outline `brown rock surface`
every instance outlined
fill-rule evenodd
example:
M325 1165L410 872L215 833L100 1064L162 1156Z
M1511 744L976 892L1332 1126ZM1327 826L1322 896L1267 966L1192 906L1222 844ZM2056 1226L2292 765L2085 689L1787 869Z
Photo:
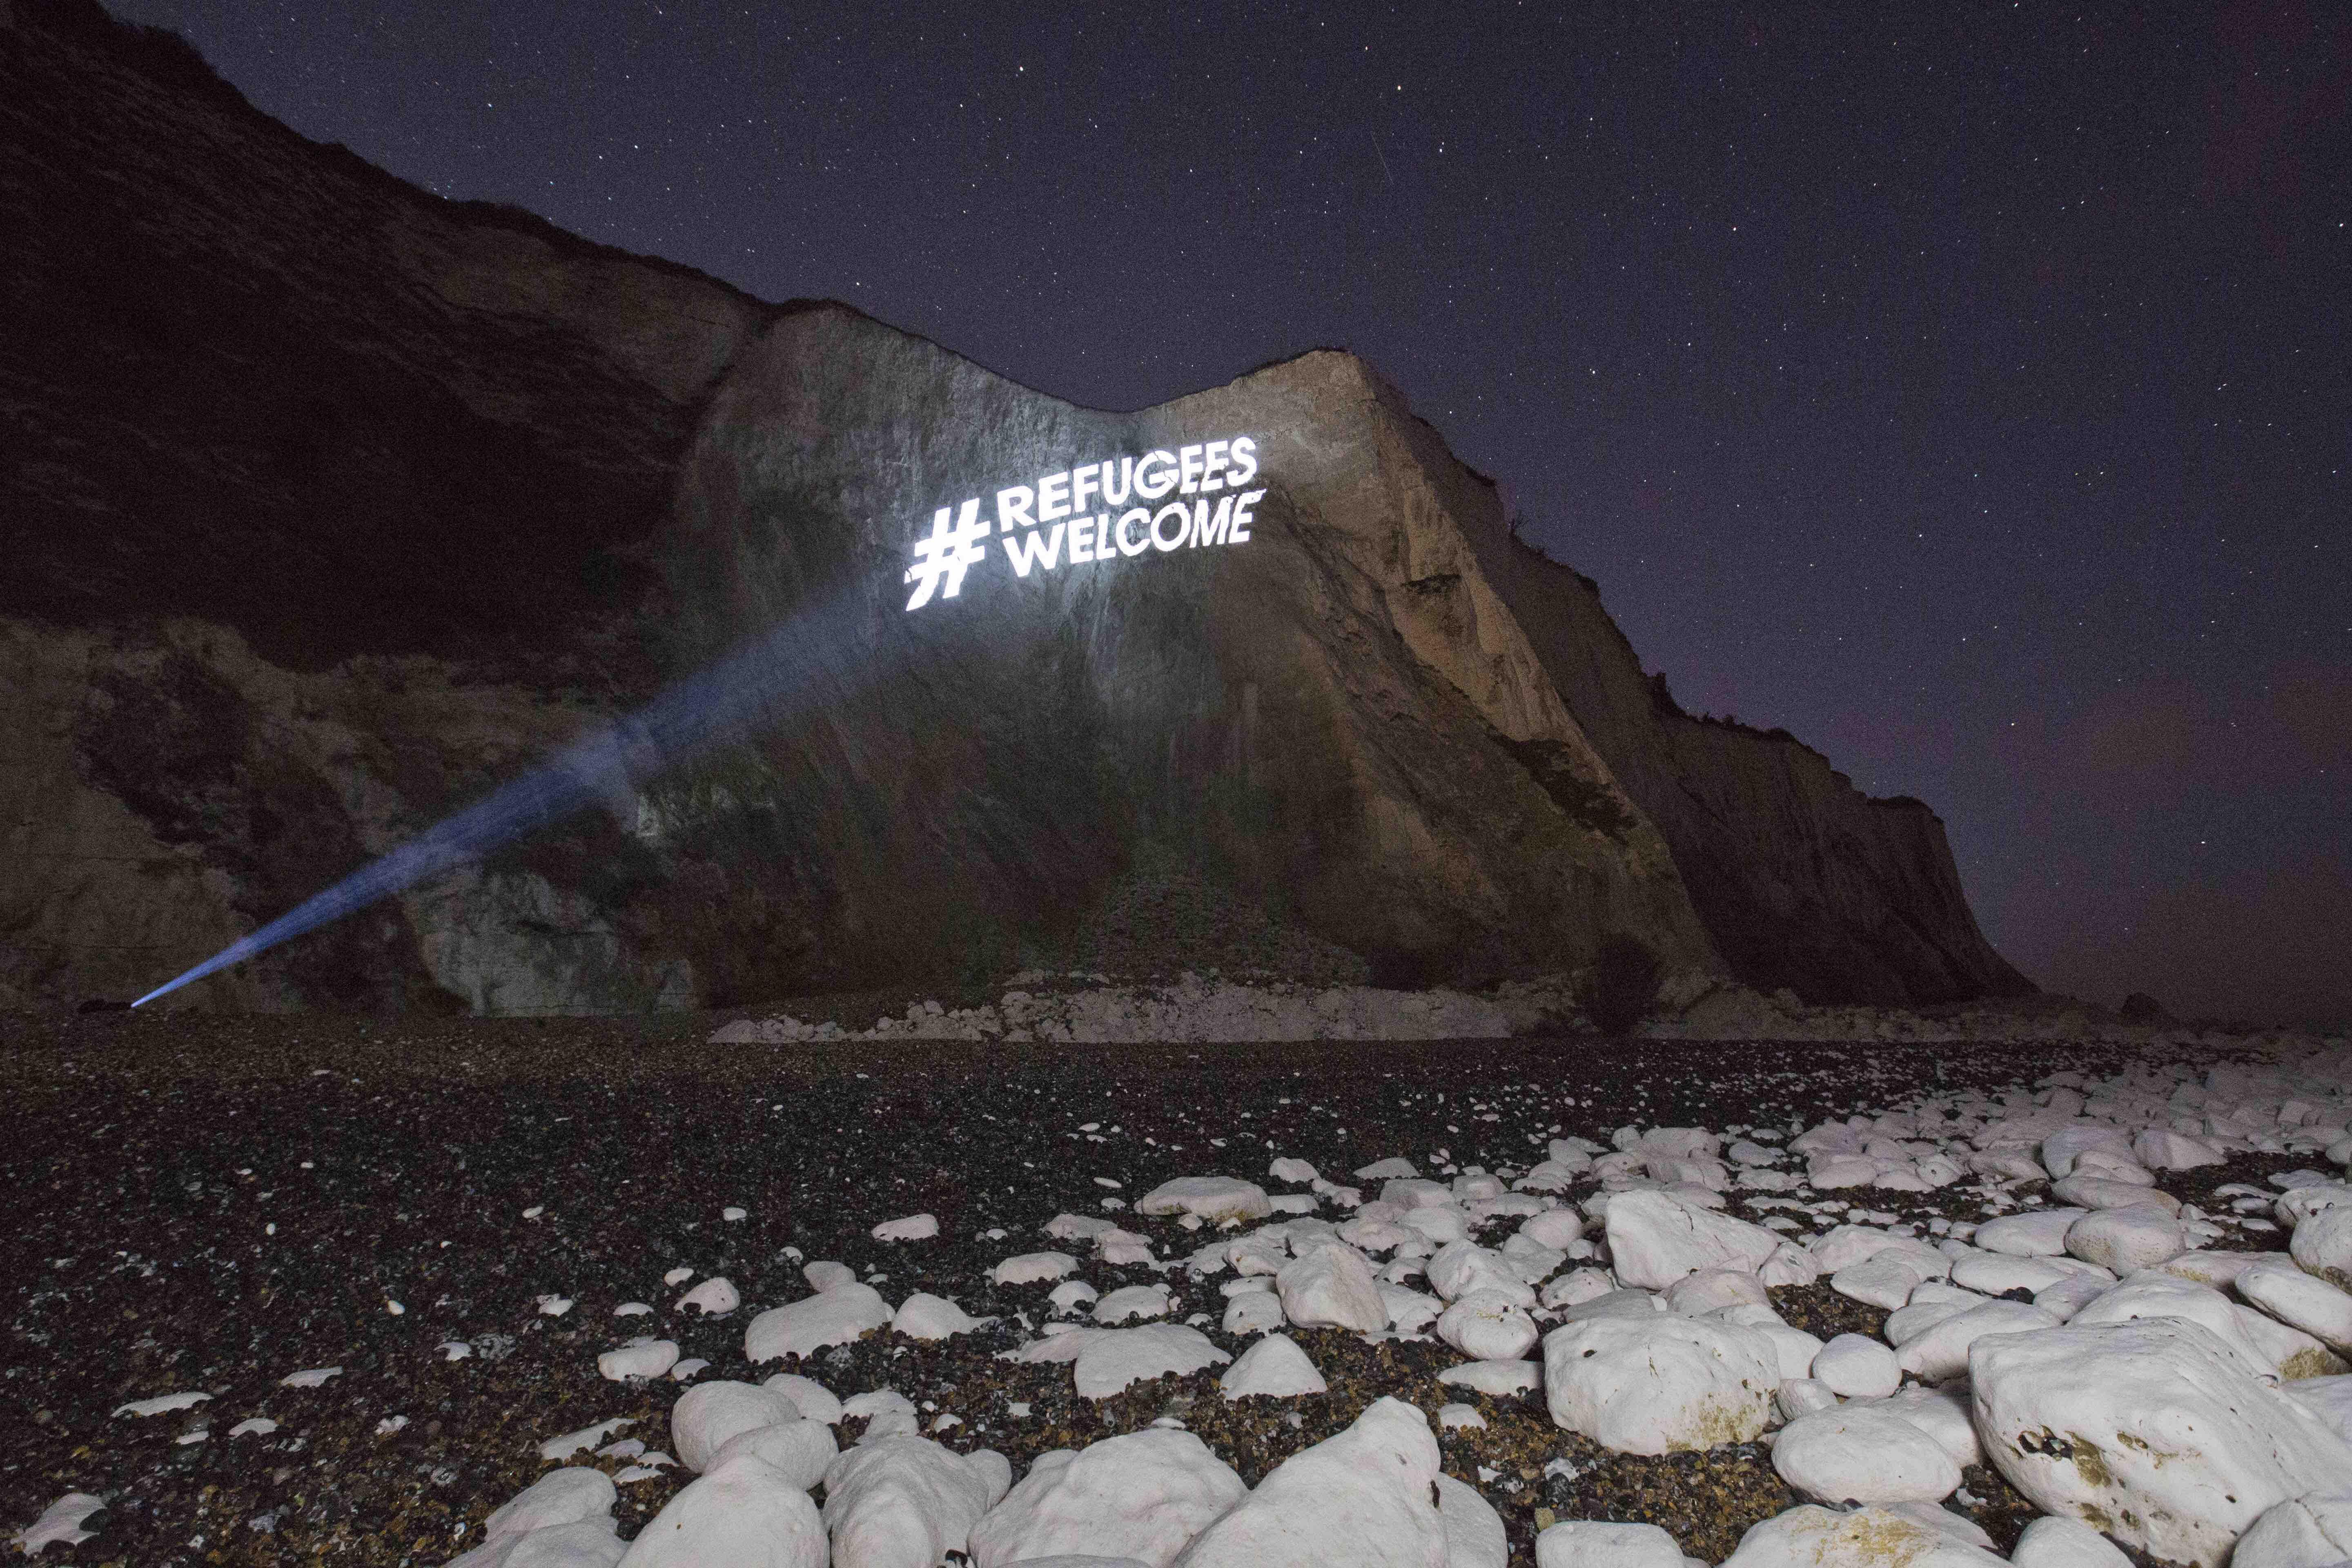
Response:
M1675 970L1790 985L1811 999L1949 999L2022 985L1976 933L1935 817L1916 803L1867 801L1797 743L1664 713L1587 583L1509 541L1493 492L1360 361L1321 352L1135 415L1079 410L837 305L767 306L687 268L591 245L510 209L443 202L255 112L174 39L114 25L80 0L19 0L0 22L0 209L25 240L1 256L0 383L20 454L0 472L0 700L15 746L0 768L0 1007L134 994L214 952L681 676L779 625L820 625L764 733L609 794L595 810L181 994L198 1005L573 1011L742 1004L856 984L997 977L1025 963L1118 948L1102 923L1181 909L1148 945L1168 967L1268 951L1409 984L1574 970L1611 931L1638 934ZM995 540L963 595L908 613L902 571L933 510L1076 463L1244 433L1258 438L1265 494L1251 542L1013 576Z

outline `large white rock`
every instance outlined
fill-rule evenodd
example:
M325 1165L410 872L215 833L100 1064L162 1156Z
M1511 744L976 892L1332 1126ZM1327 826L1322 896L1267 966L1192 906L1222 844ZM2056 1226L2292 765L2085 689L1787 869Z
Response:
M893 1321L894 1310L874 1289L853 1279L824 1289L808 1299L760 1312L746 1327L745 1356L753 1363L788 1357L804 1358L833 1345L852 1342L866 1332L887 1327Z
M1770 1340L1757 1331L1719 1321L1652 1313L1647 1319L1613 1316L1583 1319L1553 1331L1543 1339L1546 1399L1554 1422L1617 1451L1653 1455L1752 1440L1764 1428L1780 1382L1779 1355Z
M1753 1273L1728 1269L1705 1269L1684 1277L1664 1290L1667 1310L1694 1317L1744 1304L1769 1306L1769 1297L1762 1281Z
M1219 1381L1225 1399L1232 1400L1252 1395L1291 1397L1327 1392L1328 1384L1302 1349L1286 1335L1271 1332L1243 1352Z
M676 1341L640 1339L614 1350L599 1354L597 1363L600 1374L609 1381L646 1380L667 1373L677 1362L680 1350Z
M2352 1290L2352 1205L2341 1205L2315 1214L2295 1226L2290 1244L2291 1254L2297 1266L2342 1289Z
M2071 1516L2042 1515L2027 1525L2011 1556L2012 1568L2131 1568L2131 1559L2098 1531Z
M2315 1339L2258 1311L2232 1301L2216 1290L2151 1269L2105 1290L2071 1318L2071 1325L2085 1327L2109 1325L2138 1319L2179 1318L2201 1323L2242 1358L2252 1372L2272 1376L2305 1377L2345 1370Z
M1895 1412L1937 1440L1963 1469L1982 1462L1984 1455L1975 1431L1969 1389L1964 1383L1940 1387L1909 1385L1885 1399L1871 1403Z
M1446 1568L1508 1568L1509 1550L1507 1528L1498 1513L1472 1486L1441 1471L1434 1479L1440 1512L1447 1542Z
M1519 1306L1534 1306L1538 1294L1506 1256L1465 1239L1444 1245L1427 1259L1423 1268L1433 1290L1448 1302L1478 1291L1497 1291L1508 1296Z
M2340 1436L2352 1443L2352 1375L2334 1375L2301 1380L2284 1385L2282 1391L2310 1409Z
M2021 1257L2051 1257L2065 1254L2064 1237L2074 1223L2089 1211L2081 1207L2054 1207L2002 1215L1982 1223L1970 1239L1973 1245L1985 1251Z
M2069 1254L2122 1275L2163 1263L2186 1249L2186 1239L2176 1215L2154 1204L2099 1210L2086 1215L2067 1229L2066 1248Z
M1089 1331L1073 1363L1074 1387L1082 1397L1099 1399L1119 1393L1134 1383L1171 1373L1185 1374L1232 1359L1197 1330L1184 1325L1160 1322L1128 1329Z
M2065 1204L2093 1210L2130 1207L2152 1203L2176 1213L2180 1201L2158 1190L2134 1182L2115 1179L2111 1176L2080 1172L2052 1184L2052 1195Z
M1367 1260L1353 1248L1334 1241L1317 1245L1282 1268L1275 1279L1285 1315L1291 1323L1302 1327L1333 1327L1370 1333L1385 1327L1389 1317L1376 1279Z
M841 1455L826 1474L823 1521L832 1542L832 1568L934 1568L950 1552L964 1552L971 1530L1005 1492L1010 1475L1002 1458L986 1449L964 1456L919 1436L895 1435L866 1441Z
M1239 1476L1188 1430L1152 1429L1104 1439L1078 1451L1061 1450L1040 1458L1024 1479L971 1531L969 1549L977 1568L997 1568L1084 1553L1124 1558L1162 1568L1193 1538L1247 1492Z
M720 1447L711 1459L709 1468L719 1469L742 1454L751 1454L771 1466L793 1485L806 1490L821 1482L839 1453L839 1445L829 1426L817 1420L799 1419L740 1432Z
M1223 1331L1229 1335L1241 1336L1267 1332L1281 1328L1286 1321L1278 1295L1270 1290L1256 1290L1231 1297L1223 1320ZM1432 1302L1433 1315L1436 1305Z
M677 1458L689 1470L699 1473L709 1468L722 1446L740 1433L802 1418L799 1409L782 1391L740 1382L719 1380L695 1384L678 1399L671 1413L671 1437Z
M1994 1465L2044 1512L2074 1516L2150 1554L2219 1568L2238 1535L2267 1508L2352 1476L2352 1447L2309 1410L2262 1382L2237 1353L2199 1323L2166 1317L2085 1328L2077 1324L2021 1334L1985 1336L1970 1348L1975 1426Z
M1079 1265L1072 1255L1057 1251L1045 1251L1014 1256L1000 1261L991 1272L992 1281L1002 1286L1055 1281L1074 1272Z
M1166 1287L1155 1284L1139 1284L1117 1289L1103 1296L1095 1304L1090 1314L1096 1321L1107 1325L1115 1325L1140 1319L1153 1319L1167 1316L1173 1303Z
M2333 1489L2275 1504L2242 1535L2230 1560L2231 1568L2327 1568L2352 1559L2352 1477L2346 1478Z
M1958 1488L1961 1468L1932 1436L1889 1408L1874 1405L1857 1405L1808 1414L1791 1421L1776 1436L1771 1463L1781 1479L1802 1495L1831 1504L1886 1504L1912 1501L1938 1502Z
M1440 1472L1440 1454L1423 1412L1391 1397L1382 1397L1342 1432L1290 1458L1268 1475L1257 1489L1206 1529L1173 1561L1183 1568L1325 1568L1344 1563L1350 1568L1447 1568L1449 1542L1434 1481Z
M1618 1194L1610 1201L1603 1222L1613 1270L1624 1285L1661 1290L1686 1275L1706 1268L1729 1268L1754 1273L1783 1247L1782 1238L1771 1230L1722 1215L1664 1190L1638 1190Z
M1439 1338L1469 1356L1484 1361L1521 1359L1537 1342L1538 1330L1522 1303L1501 1290L1479 1289L1459 1297L1436 1320L1435 1331Z
M1866 1508L1843 1512L1808 1503L1751 1525L1722 1568L1995 1568L2005 1560L1942 1529L1886 1508Z
M1563 1520L1543 1530L1537 1537L1537 1568L1685 1568L1687 1560L1672 1535L1655 1524Z
M823 1385L803 1375L791 1373L779 1373L765 1379L761 1386L782 1394L792 1402L804 1418L829 1425L840 1423L844 1415L840 1400Z
M2143 1131L2133 1140L2132 1151L2142 1164L2153 1170L2182 1170L2225 1163L2225 1155L2209 1141L2168 1128L2149 1128Z
M1885 1344L1865 1335L1843 1332L1828 1341L1816 1354L1807 1373L1843 1398L1877 1399L1893 1393L1901 1384L1902 1369L1895 1352Z
M2352 1296L2320 1278L2305 1272L2290 1262L2263 1262L2239 1273L2234 1285L2239 1296L2281 1322L2310 1334L2338 1352L2352 1352Z
M1919 1285L1949 1270L1948 1259L1940 1266L1914 1250L1890 1247L1836 1271L1830 1279L1831 1289L1847 1298L1892 1311L1905 1305Z
M1927 1383L1942 1383L1967 1376L1969 1346L1986 1334L2018 1333L2060 1326L2056 1315L2024 1302L2000 1300L1967 1309L1935 1324L1932 1328L1904 1344L1897 1357L1902 1369Z
M907 1297L892 1321L894 1331L919 1341L935 1342L980 1328L996 1320L972 1318L950 1299L918 1291Z
M1192 1214L1207 1222L1231 1221L1239 1222L1267 1217L1273 1213L1267 1193L1256 1184L1234 1178L1210 1175L1180 1177L1160 1184L1136 1204L1136 1213L1149 1216Z
M679 1491L642 1531L620 1560L623 1568L704 1568L724 1563L731 1568L826 1568L828 1555L824 1530L811 1497L754 1455L744 1454L711 1469Z
M1437 1373L1437 1381L1443 1385L1465 1387L1499 1398L1514 1397L1540 1386L1542 1368L1533 1360L1510 1360L1507 1361L1475 1361L1444 1369Z
M2035 1293L2074 1276L2061 1268L2036 1258L1993 1253L1979 1253L1954 1261L1950 1277L1953 1285L1990 1296L2000 1296L2017 1289Z
M610 1532L612 1510L618 1497L614 1484L604 1471L588 1466L570 1466L548 1472L489 1515L484 1525L485 1543L554 1526L602 1520Z

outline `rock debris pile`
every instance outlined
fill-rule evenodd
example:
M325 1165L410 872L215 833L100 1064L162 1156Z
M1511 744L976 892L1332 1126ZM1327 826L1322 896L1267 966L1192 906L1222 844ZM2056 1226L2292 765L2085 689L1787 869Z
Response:
M2135 1064L2105 1079L2060 1070L2030 1086L1928 1091L1883 1113L1780 1128L1621 1126L1609 1142L1555 1136L1528 1168L1422 1168L1389 1155L1337 1180L1288 1155L1249 1175L1205 1172L1039 1221L1035 1239L989 1230L1003 1255L972 1290L1023 1293L1010 1319L975 1317L943 1294L884 1295L887 1275L824 1258L800 1263L805 1295L762 1305L708 1279L676 1305L711 1316L744 1310L743 1353L765 1382L697 1378L672 1342L643 1335L602 1355L603 1376L638 1388L679 1381L664 1453L605 1423L544 1442L551 1469L490 1516L451 1568L625 1568L725 1563L741 1568L1339 1564L1503 1568L1530 1521L1538 1568L1696 1563L1655 1524L1570 1517L1444 1473L1440 1438L1487 1424L1477 1400L1530 1402L1567 1437L1614 1455L1669 1456L1760 1444L1794 1503L1749 1527L1731 1568L1890 1568L2003 1562L1965 1508L1986 1466L2037 1511L2007 1560L2032 1568L2123 1564L2124 1552L2204 1568L2324 1568L2352 1551L2352 1047L2333 1039L2263 1065ZM955 1390L839 1387L840 1349L874 1337L1004 1336L992 1360L1100 1402L1164 1379L1213 1378L1217 1399L1272 1412L1328 1386L1307 1342L1336 1331L1373 1346L1438 1342L1454 1353L1441 1409L1378 1393L1343 1430L1284 1456L1253 1486L1195 1431L1194 1396L1180 1394L1148 1427L1040 1454L1022 1472L964 1424ZM694 1476L631 1541L615 1529L616 1488L674 1468ZM87 1538L94 1498L68 1493L18 1537L27 1553ZM1874 1328L1820 1336L1790 1321L1780 1306L1821 1286ZM939 1245L935 1219L877 1215L871 1236L895 1248ZM2305 1161L2257 1185L2194 1174L2254 1154ZM119 1415L186 1409L191 1396L160 1393ZM577 1461L587 1451L629 1463L618 1475Z

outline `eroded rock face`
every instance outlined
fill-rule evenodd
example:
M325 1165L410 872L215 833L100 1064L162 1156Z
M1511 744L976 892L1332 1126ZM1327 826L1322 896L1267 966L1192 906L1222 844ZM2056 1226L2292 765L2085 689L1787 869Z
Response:
M0 776L0 808L30 837L0 869L0 923L55 939L0 958L0 1006L138 994L749 639L801 626L760 736L636 782L568 823L175 997L183 1005L560 1011L746 1004L821 990L1012 972L1027 954L1119 953L1410 986L1576 971L1611 933L1637 935L1676 973L1791 984L1811 999L1945 1000L2021 984L1975 933L1935 818L1914 803L1866 802L1805 749L1659 709L1588 584L1511 542L1495 494L1360 361L1319 352L1135 415L1076 409L837 305L767 306L687 269L591 246L510 211L444 203L258 115L183 51L110 23L80 0L15 6L0 63L0 170L31 205L27 240L0 260L26 309L0 321L0 381L28 408L39 461L10 466L0 510L26 532L0 586L0 702L32 761ZM961 592L908 610L910 548L939 510L1087 464L1245 437L1255 442L1255 517L1247 543L1150 548L1014 574L1007 547L1045 529L992 532Z

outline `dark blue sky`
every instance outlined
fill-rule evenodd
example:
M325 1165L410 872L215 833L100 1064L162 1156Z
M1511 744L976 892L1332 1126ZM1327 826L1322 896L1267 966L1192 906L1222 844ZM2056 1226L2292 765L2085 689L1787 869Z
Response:
M1153 404L1318 344L1352 348L1399 385L1465 459L1506 483L1534 541L1600 581L1610 610L1685 707L1791 729L1872 793L1918 795L1940 812L1987 934L2039 983L2107 1002L2146 989L2181 1014L2352 1017L2352 14L2337 6L2168 7L2138 17L2028 5L1938 7L1931 16L1622 6L1591 17L1569 5L1060 7L751 6L542 0L125 0L119 14L179 30L260 108L446 195L515 201L594 239L690 263L767 299L835 296L1057 396L1116 409Z

